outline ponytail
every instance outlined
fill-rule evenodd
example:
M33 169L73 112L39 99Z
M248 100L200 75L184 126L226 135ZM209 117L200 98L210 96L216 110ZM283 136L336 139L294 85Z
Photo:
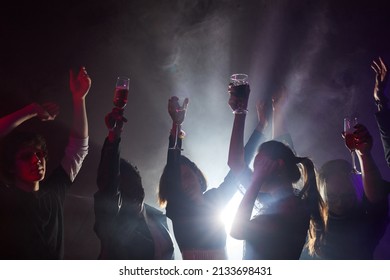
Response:
M302 200L306 201L310 212L310 226L308 232L308 236L306 245L305 245L308 249L310 255L320 255L320 246L323 239L326 227L328 213L326 205L320 194L317 184L316 179L316 175L314 166L313 162L309 159L305 157L303 158L297 157L297 163L302 165L304 170L303 174L304 180L304 185L302 189L299 193L299 198L300 196Z

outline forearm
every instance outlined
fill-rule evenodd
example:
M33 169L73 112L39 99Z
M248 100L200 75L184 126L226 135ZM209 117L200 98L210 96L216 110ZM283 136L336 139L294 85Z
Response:
M379 170L371 154L365 154L363 155L358 155L359 160L362 171L362 175L364 190L366 196L371 203L376 203L382 201L387 197L383 183L383 180Z
M235 114L234 120L229 148L228 165L235 174L239 175L246 165L244 155L244 140L243 142L244 134L245 121L246 115L244 114Z
M0 119L0 137L3 137L9 133L15 128L24 122L32 118L36 117L38 113L37 112L34 108L34 104L30 104L8 115L1 118Z
M256 199L259 192L259 187L256 183L252 183L250 187L246 192L240 204L233 222L231 230L231 237L238 239L246 239L246 234L249 229L250 225L250 220L254 204Z
M71 134L73 137L82 139L88 137L89 133L88 128L88 123L86 109L85 98L73 98L73 124Z
M385 155L385 158L389 167L390 167L390 115L390 110L382 110L384 111L377 112L375 115L379 130L383 147Z
M65 150L65 154L63 160L62 158L61 164L65 171L69 176L70 180L73 182L79 171L81 167L84 160L88 153L88 137L83 139L73 138L75 137L70 137L68 144Z
M101 156L98 169L97 180L97 184L100 191L104 191L112 193L112 194L116 194L117 190L117 185L119 184L120 164L120 154L119 147L121 139L120 138L111 143L107 137L106 139L101 152Z

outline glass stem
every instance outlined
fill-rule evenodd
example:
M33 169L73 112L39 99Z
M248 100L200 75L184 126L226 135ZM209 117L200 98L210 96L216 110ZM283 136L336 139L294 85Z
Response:
M356 168L355 153L353 149L351 152L352 161L353 169L353 173L357 174L358 172Z

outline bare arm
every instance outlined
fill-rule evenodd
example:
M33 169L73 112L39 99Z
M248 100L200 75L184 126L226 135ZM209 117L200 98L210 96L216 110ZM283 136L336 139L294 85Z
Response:
M14 129L24 122L35 117L39 118L42 121L47 121L54 120L57 115L58 115L59 111L59 107L54 103L45 103L41 105L37 103L32 103L12 113L0 118L0 137L3 137L9 133Z
M373 61L371 67L375 72L376 73L375 78L374 95L373 93L374 99L378 107L378 111L382 111L383 110L388 109L388 99L385 95L385 89L388 79L388 74L386 65L383 60L379 57L378 59Z
M254 204L257 197L262 186L270 176L274 176L275 170L279 169L279 162L268 158L268 157L258 154L255 160L253 179L251 185L244 195L239 207L232 225L231 234L232 237L238 239L247 239L262 233L269 232L274 229L272 220L264 219L260 216L260 223L251 221L251 216Z
M388 198L387 197L380 172L371 154L371 150L373 142L372 137L364 125L358 124L354 133L355 137L356 145L356 149L362 171L363 185L366 196L370 202L375 203L380 202Z
M272 94L272 100L273 114L272 119L273 117L272 124L272 140L289 133L288 132L287 125L285 119L285 114L286 106L288 99L288 93L285 87L281 85L276 92Z
M229 148L228 165L233 172L237 175L240 175L247 165L246 166L244 155L244 131L245 125L246 113L242 113L240 114L235 114L234 119ZM231 84L229 86L229 91L230 95L229 104L233 111L244 103L244 108L246 112L248 99L242 100L233 92L238 89ZM250 89L248 84L245 89L249 93L246 94L247 98L248 98Z
M72 93L73 107L73 124L71 134L73 137L82 139L88 137L88 125L85 100L91 86L91 80L86 71L85 67L81 67L77 75L70 69L70 88Z
M91 86L91 80L84 67L81 67L78 74L76 76L71 69L70 72L70 89L72 93L73 107L73 123L69 141L65 151L65 155L61 162L61 164L64 169L69 175L71 182L75 179L88 152L88 124L86 110L85 98Z

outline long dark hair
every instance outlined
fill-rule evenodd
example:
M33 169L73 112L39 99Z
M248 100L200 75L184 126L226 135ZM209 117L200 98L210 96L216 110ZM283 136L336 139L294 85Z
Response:
M296 195L302 199L307 205L310 212L310 224L308 232L308 236L306 245L311 255L320 254L320 245L324 235L326 228L328 213L326 205L320 194L316 179L316 174L313 162L308 157L297 157L288 146L280 142L272 140L264 143L260 146L259 150L270 158L276 160L280 159L284 161L285 165L285 178L293 184L303 178L303 187L299 190L295 190Z

